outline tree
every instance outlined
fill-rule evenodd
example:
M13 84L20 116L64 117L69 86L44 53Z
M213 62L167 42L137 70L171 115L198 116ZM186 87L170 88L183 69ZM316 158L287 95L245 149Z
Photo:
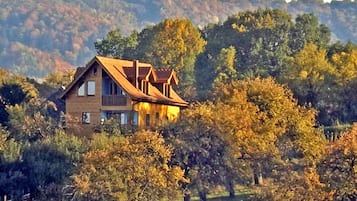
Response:
M206 43L202 38L198 29L187 19L167 19L154 26L144 29L139 34L139 46L136 48L138 57L152 63L157 68L172 69L176 71L181 82L179 86L178 92L185 97L191 97L194 83L194 66L197 55L202 52Z
M235 63L235 59L236 51L234 47L230 46L231 47L221 49L220 53L216 59L215 64L215 71L216 77L213 82L213 84L224 83L226 83L234 80L237 79L237 73L234 65Z
M31 197L42 200L47 200L54 199L58 200L64 198L63 190L70 181L70 176L76 172L82 160L83 155L87 149L86 145L83 140L68 134L61 130L57 130L54 135L45 138L32 143L23 149L22 158L23 158L22 167L23 173L27 179L25 183L27 187L23 189L29 189Z
M142 200L159 200L163 198L175 198L178 194L178 186L179 182L188 182L183 176L182 170L176 166L170 166L169 163L171 155L171 148L164 144L164 139L157 133L146 131L140 131L129 137L99 135L95 137L91 145L91 149L84 157L83 163L80 168L78 174L74 175L74 182L75 188L74 195L74 199L80 200L90 197L91 200L127 200L131 201Z
M122 35L121 31L119 29L115 29L108 32L105 38L101 40L97 40L94 44L96 50L98 54L102 56L106 56L115 58L130 59L134 59L133 54L132 56L133 52L134 51L138 44L138 33L134 30L130 35L126 37Z
M342 137L336 141L331 143L327 148L327 154L324 158L319 165L319 172L321 176L321 180L327 185L327 189L335 192L334 200L353 200L357 199L357 133L357 124L354 124L352 130L344 133L340 136Z
M327 26L323 24L319 24L318 18L314 14L310 13L311 14L306 14L298 15L295 20L295 25L291 31L290 36L290 42L289 44L293 53L296 53L303 49L307 44L314 44L320 48L327 48L327 46L330 41L331 32Z
M334 69L328 61L326 57L326 51L313 44L307 44L302 50L295 55L291 62L287 64L288 65L281 70L280 80L284 83L287 83L290 88L291 88L301 104L312 104L313 107L318 108L319 101L321 100L318 98L323 96L322 92L324 87L328 86L328 83L332 83L335 73Z
M219 185L225 185L231 196L234 196L234 186L235 182L239 181L243 183L247 181L247 176L249 169L243 167L246 161L237 161L234 159L242 156L239 151L243 146L236 146L239 141L247 138L243 137L252 133L252 125L256 115L256 108L251 104L247 103L246 96L242 93L236 96L236 106L227 105L221 102L216 103L208 102L195 105L190 108L183 111L178 122L163 129L164 136L168 143L174 147L173 163L179 165L184 171L184 175L190 179L190 183L182 185L185 195L185 200L189 200L191 192L197 190L201 200L206 200L210 190ZM237 133L241 135L239 139L233 135Z

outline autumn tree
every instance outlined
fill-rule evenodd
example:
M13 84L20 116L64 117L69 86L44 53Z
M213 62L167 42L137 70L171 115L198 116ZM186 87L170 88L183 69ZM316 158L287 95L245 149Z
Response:
M236 182L245 183L249 178L249 169L242 167L249 165L244 161L237 161L233 159L242 156L238 151L241 147L236 146L238 140L233 134L240 134L240 140L249 139L243 137L251 134L253 121L258 121L254 105L247 103L246 96L242 93L236 96L236 103L235 107L221 102L216 103L208 102L195 105L183 111L178 122L163 129L164 136L168 143L172 145L174 149L173 160L172 162L179 165L184 171L185 176L190 179L190 183L183 185L185 200L189 200L190 196L193 192L197 191L201 200L206 200L210 190L220 185L224 185L233 197L234 195L234 186Z
M290 88L291 88L301 104L312 104L313 107L318 108L319 98L323 96L324 88L327 83L331 83L334 78L335 70L328 61L327 58L326 50L317 46L313 44L307 44L302 50L295 55L291 62L287 64L287 66L282 69L280 79L283 83L287 83Z
M79 200L89 198L93 200L159 200L163 198L167 198L174 199L178 194L178 188L179 182L188 182L183 176L183 172L179 167L169 165L171 154L171 148L165 145L163 138L157 133L146 131L140 131L129 137L99 135L94 137L90 151L84 155L84 159L79 171L74 177L74 182L75 188L74 195L74 199Z
M152 63L157 68L165 68L172 69L176 71L181 82L179 86L178 92L185 97L190 97L192 96L194 80L194 67L197 55L202 52L206 43L202 37L198 29L187 19L166 19L158 24L143 30L139 33L139 44L136 49L138 57Z
M322 161L319 166L319 172L321 176L322 181L326 184L326 188L331 191L335 192L334 197L335 200L353 200L357 199L357 165L356 161L357 157L357 124L354 124L352 130L342 134L341 138L332 143L328 145L327 150L327 154Z

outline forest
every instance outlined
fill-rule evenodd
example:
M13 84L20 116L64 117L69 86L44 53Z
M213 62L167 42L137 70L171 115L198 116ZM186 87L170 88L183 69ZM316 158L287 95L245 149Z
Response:
M200 29L188 18L167 18L154 25L147 25L140 31L134 30L127 34L116 28L112 29L100 40L92 40L97 54L116 58L135 59L148 62L159 68L175 69L180 80L177 92L186 100L190 102L190 106L182 111L180 119L172 123L165 122L152 130L140 130L131 134L111 120L105 122L91 138L83 138L81 133L68 133L61 127L64 102L57 97L73 77L73 72L51 73L40 83L33 79L5 69L0 69L0 199L20 200L25 198L35 200L185 200L209 200L208 196L218 192L226 192L232 201L240 188L251 189L250 200L357 200L357 103L357 45L352 41L334 41L329 26L320 22L318 17L312 13L299 14L295 17L283 9L260 8L255 10L239 11L220 23L209 23Z
M50 0L46 1L40 0L14 0L10 1L0 1L0 56L1 66L13 72L19 73L32 78L45 78L49 73L64 72L76 66L82 65L96 54L92 43L104 37L111 29L120 29L125 36L134 30L140 30L149 25L156 24L167 18L189 18L195 26L202 28L210 23L222 23L230 16L240 11L253 10L260 8L277 8L288 12L295 18L298 14L309 13L314 13L322 23L326 24L331 30L331 37L333 41L339 40L344 42L351 41L357 44L357 28L356 24L357 16L357 2L349 0L340 1L334 0L329 3L325 3L321 0L293 0L288 3L284 0L212 0L208 1L194 0L155 0L151 1L145 0L119 0L115 1L105 0Z

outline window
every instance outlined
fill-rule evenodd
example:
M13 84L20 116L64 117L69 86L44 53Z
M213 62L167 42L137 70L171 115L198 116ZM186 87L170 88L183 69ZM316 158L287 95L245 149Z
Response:
M84 82L80 82L78 90L78 94L77 92L78 96L84 96L85 94L85 86Z
M126 111L106 111L102 112L102 117L104 120L108 119L106 120L112 119L116 121L118 123L122 125L126 125L128 122L128 115Z
M83 112L82 115L82 123L85 124L90 124L90 113L88 112Z
M150 114L146 114L145 123L146 127L149 127L150 125Z
M87 84L87 95L95 95L95 81L88 81Z
M149 83L148 82L143 80L142 83L142 92L146 94L149 94Z
M165 96L170 97L170 85L168 84L164 84L164 94Z
M133 123L132 121L133 125L137 126L138 124L138 112L137 111L133 111Z

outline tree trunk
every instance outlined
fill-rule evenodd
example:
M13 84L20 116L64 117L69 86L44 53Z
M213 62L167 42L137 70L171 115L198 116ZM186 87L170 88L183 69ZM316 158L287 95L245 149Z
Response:
M227 189L228 187L229 196L230 198L234 198L235 197L234 182L233 181L229 181L228 184Z
M184 201L190 201L191 199L191 192L187 189L185 189L184 192Z
M207 193L205 192L200 191L199 194L200 201L207 201Z
M254 180L254 184L257 185L262 185L263 183L263 178L261 169L261 165L258 163L256 167L254 169L254 174L253 172Z

